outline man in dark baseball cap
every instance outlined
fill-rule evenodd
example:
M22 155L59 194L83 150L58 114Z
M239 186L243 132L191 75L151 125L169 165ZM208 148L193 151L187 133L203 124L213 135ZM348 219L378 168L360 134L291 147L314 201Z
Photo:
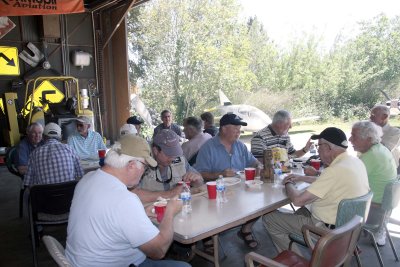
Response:
M129 117L126 122L128 123L126 124L130 124L134 125L137 131L137 134L140 135L141 128L141 124L143 123L142 119L138 116L134 115L136 116Z
M324 130L318 135L312 135L311 138L312 140L323 139L333 144L341 147L346 148L348 147L348 142L345 133L341 130L335 127L329 127Z
M318 176L288 175L283 181L287 195L291 202L296 206L310 206L307 212L312 216L305 216L305 212L292 214L282 213L279 211L272 212L263 216L264 225L269 233L274 244L278 250L285 250L289 245L289 239L281 238L289 233L301 233L302 226L306 224L317 225L325 229L334 229L336 221L338 206L341 200L354 198L362 196L368 193L369 187L367 172L364 163L358 158L349 154L346 150L348 145L346 136L342 130L334 127L329 127L324 130L318 135L313 135L311 138L315 140L318 139L318 152L325 168ZM303 191L298 190L295 184L298 182L306 182L311 184ZM296 252L301 252L295 247Z
M235 114L231 113L226 113L220 120L220 127L227 125L236 125L247 126L247 123L243 121L242 120L240 117Z

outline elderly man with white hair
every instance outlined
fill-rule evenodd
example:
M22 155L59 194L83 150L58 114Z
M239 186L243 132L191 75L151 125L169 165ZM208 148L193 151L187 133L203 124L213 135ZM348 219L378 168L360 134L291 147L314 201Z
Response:
M371 110L370 116L370 120L382 128L383 134L381 138L381 143L390 150L394 158L397 167L399 166L400 152L400 129L396 127L391 126L389 123L390 114L390 110L387 106L383 105L375 105Z
M318 151L322 161L326 167L319 177L297 175L295 174L288 175L283 181L286 191L288 197L295 206L303 206L293 214L276 211L267 214L263 216L264 225L269 233L274 244L279 252L287 249L290 241L288 237L290 233L302 234L301 229L304 224L315 225L319 225L324 228L334 229L335 225L339 201L345 199L359 197L366 194L369 190L368 179L366 169L362 161L356 157L352 156L346 152L348 145L347 139L345 133L340 129L333 127L328 127L319 134L311 136L311 140L318 140ZM305 190L303 191L297 189L294 184L299 181L304 181L312 184ZM292 248L301 254L297 247ZM309 209L304 206L308 205Z
M98 159L98 150L107 149L100 134L96 132L91 129L92 123L91 119L86 116L79 116L76 120L77 132L76 134L68 137L68 143L75 151L81 159Z
M17 160L16 164L18 169L18 172L23 175L26 173L30 154L38 147L44 144L42 136L44 128L43 128L42 124L38 123L39 122L34 122L28 126L26 130L27 136L18 144L17 149L17 155L16 160Z
M372 222L376 216L382 216L380 209L385 187L388 183L396 179L397 175L396 166L394 159L390 151L385 146L380 143L382 134L382 129L374 123L369 121L361 121L355 123L352 128L350 140L355 150L361 153L359 157L366 166L369 183L371 189L374 194L372 201L369 219ZM376 233L376 238L378 245L384 245L386 236L383 228Z
M136 186L139 182L144 172L148 166L155 167L158 163L150 156L150 148L145 140L134 135L128 134L121 137L118 144L108 151L105 160L105 166L98 170L87 174L80 180L75 190L68 222L66 249L66 257L71 261L73 266L133 266L144 267L156 266L175 267L190 267L187 263L169 260L161 260L166 253L173 239L173 218L181 210L182 202L178 200L176 196L168 202L164 216L157 228L148 217L139 197L127 190Z

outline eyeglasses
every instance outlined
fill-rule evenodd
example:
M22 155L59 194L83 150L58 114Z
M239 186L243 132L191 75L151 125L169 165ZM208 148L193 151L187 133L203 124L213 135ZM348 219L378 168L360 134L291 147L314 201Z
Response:
M78 127L84 127L84 124L79 124L81 123L75 125Z
M330 148L328 149L331 149L330 145L326 143L321 143L316 145L315 145L318 150L319 150L322 145L326 145Z

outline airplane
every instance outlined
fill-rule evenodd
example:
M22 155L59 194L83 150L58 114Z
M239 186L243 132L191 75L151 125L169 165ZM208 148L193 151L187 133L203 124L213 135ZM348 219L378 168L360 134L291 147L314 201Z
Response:
M247 126L242 126L241 130L248 132L257 132L265 127L270 124L272 120L266 113L259 109L253 106L245 104L239 104L233 105L224 93L220 89L219 91L220 105L211 109L207 109L208 112L216 111L219 113L218 115L222 116L228 113L233 113L241 117L243 121L247 122ZM307 120L316 120L320 118L319 116L311 116L309 117L296 119L292 119L292 122L297 122Z

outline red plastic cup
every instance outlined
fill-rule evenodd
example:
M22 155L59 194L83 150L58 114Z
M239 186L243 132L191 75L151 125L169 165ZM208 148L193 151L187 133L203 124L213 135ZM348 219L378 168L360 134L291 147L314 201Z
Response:
M246 180L254 180L256 172L256 169L254 168L245 168L245 176Z
M312 159L310 162L310 164L314 169L318 170L320 169L321 161L316 159Z
M106 152L106 150L105 149L102 149L98 150L98 155L100 159L105 158Z
M217 196L216 189L216 182L214 181L210 182L208 182L206 183L207 187L208 195L209 199L216 199L216 194Z
M164 216L166 208L167 202L163 201L159 201L161 202L155 202L154 205L155 214L157 215L157 221L160 223L162 220Z

